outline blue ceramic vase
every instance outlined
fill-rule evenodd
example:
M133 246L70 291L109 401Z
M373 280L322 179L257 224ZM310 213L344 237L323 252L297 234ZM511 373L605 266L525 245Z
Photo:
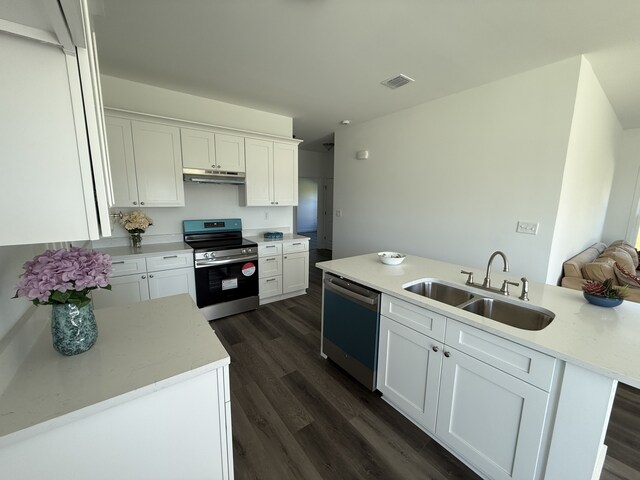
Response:
M95 343L97 338L98 332L92 304L89 303L81 307L69 303L67 304L54 304L52 310L52 320L51 327L53 343L54 348L60 353L67 356L75 355L89 350Z

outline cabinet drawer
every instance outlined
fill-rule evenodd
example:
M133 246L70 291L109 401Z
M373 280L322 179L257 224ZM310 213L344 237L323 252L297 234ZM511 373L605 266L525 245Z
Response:
M170 254L148 257L146 259L147 271L151 272L193 266L193 253L183 253L181 254Z
M259 268L259 278L263 278L270 277L282 274L282 255L270 257L259 258L258 262Z
M146 272L145 258L112 257L112 277L117 277L125 275L138 274Z
M438 341L444 341L445 335L446 317L405 301L383 294L382 297L381 314L386 316L414 330L425 334Z
M259 283L259 298L265 298L282 294L282 276L273 276L275 277L260 278Z
M283 254L308 251L308 240L301 241L303 240L297 240L295 241L291 241L283 242Z
M274 243L272 244L263 244L259 245L258 250L258 254L260 257L265 256L282 255L282 243Z
M548 392L551 386L552 379L556 364L556 360L552 357L468 325L449 319L447 325L445 343L450 346L468 354L515 377L523 380Z

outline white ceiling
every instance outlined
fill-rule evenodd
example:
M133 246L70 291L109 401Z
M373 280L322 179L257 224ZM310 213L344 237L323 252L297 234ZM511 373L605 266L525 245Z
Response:
M294 135L306 141L301 148L319 149L344 118L356 123L583 53L590 61L624 128L640 128L640 0L179 0L97 0L94 18L102 73L294 117ZM417 81L394 91L383 86L380 82L403 72Z

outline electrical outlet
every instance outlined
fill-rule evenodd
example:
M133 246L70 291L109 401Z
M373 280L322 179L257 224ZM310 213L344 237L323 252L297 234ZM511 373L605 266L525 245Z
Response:
M539 223L535 222L531 222L517 221L517 227L516 232L519 233L534 235L537 235Z
M269 213L270 212L266 211L264 213L264 220L269 220Z

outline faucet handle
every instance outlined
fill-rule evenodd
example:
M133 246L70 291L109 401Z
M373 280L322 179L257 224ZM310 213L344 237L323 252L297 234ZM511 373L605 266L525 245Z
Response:
M468 275L468 277L466 283L466 284L471 285L474 283L473 278L474 273L473 272L461 270L461 272L460 273Z
M528 290L528 285L529 287L528 281L526 277L522 277L521 280L523 282L521 296L520 294L519 299L525 301L529 301Z
M501 293L505 295L509 295L509 288L508 290L509 285L515 286L515 287L519 286L519 283L515 282L511 282L507 280L504 280L502 286L500 290Z

